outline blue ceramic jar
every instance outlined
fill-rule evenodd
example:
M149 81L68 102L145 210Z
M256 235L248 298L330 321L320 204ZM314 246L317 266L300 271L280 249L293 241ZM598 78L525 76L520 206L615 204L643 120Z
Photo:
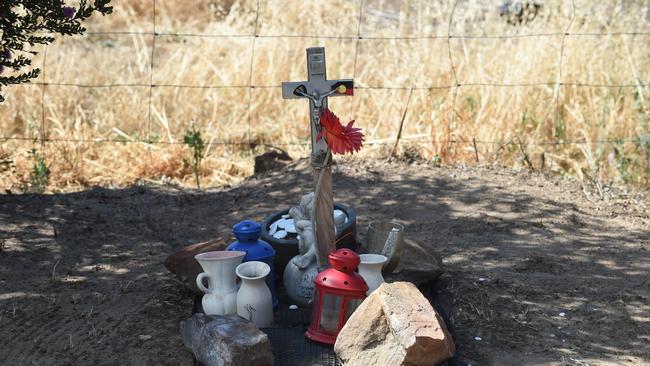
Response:
M278 307L278 300L275 289L275 276L274 261L275 251L271 245L265 241L259 239L262 231L261 225L253 221L245 220L233 226L233 233L237 240L228 246L226 250L233 251L242 251L247 252L242 262L253 261L260 261L270 265L271 271L265 280L272 294L274 307Z

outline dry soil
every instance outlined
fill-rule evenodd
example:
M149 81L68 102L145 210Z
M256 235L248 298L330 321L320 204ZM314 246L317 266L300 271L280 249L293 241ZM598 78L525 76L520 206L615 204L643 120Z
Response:
M451 303L450 314L462 359L474 365L650 365L650 222L647 196L614 190L601 193L575 182L528 172L516 172L500 168L439 168L423 163L343 162L335 167L334 182L336 200L356 207L361 241L369 221L392 219L406 224L408 234L443 256L446 271L441 280ZM216 238L231 241L230 227L243 218L261 220L273 211L296 203L312 184L308 164L302 160L287 169L252 178L235 187L204 191L183 190L173 187L137 186L125 189L96 188L77 193L49 195L0 195L0 365L190 365L192 360L179 335L179 321L191 315L191 294L162 266L166 255L185 245Z

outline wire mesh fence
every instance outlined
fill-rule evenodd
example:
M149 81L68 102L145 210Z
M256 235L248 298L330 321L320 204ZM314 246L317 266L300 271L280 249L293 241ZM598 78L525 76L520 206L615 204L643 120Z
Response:
M170 138L162 140L153 130L155 91L164 89L185 90L245 90L245 98L239 101L245 111L245 134L233 139L211 139L205 143L210 146L237 146L241 149L250 148L263 141L253 133L255 124L253 107L256 91L280 91L280 82L264 83L256 82L256 52L261 41L277 39L300 39L317 42L334 41L351 43L352 75L355 80L355 89L361 91L408 92L419 91L424 93L441 92L449 93L441 103L431 102L428 107L433 111L443 103L447 107L436 116L446 124L444 134L433 133L433 123L430 130L402 137L402 122L398 131L391 132L393 137L370 139L366 145L397 145L400 139L430 145L465 145L473 149L476 161L480 161L477 145L491 145L497 150L516 141L523 146L543 146L629 144L639 146L647 153L648 143L642 139L648 132L647 121L650 111L646 104L650 80L643 80L647 73L644 65L639 69L630 56L630 68L635 71L633 81L605 83L570 79L564 70L567 59L566 50L568 39L628 37L641 40L641 47L650 45L650 27L632 31L609 31L595 32L573 29L577 15L576 0L569 2L569 20L562 29L521 34L498 34L458 33L453 29L460 7L470 3L476 6L476 2L456 0L452 1L445 34L392 35L364 33L364 15L367 16L369 0L359 0L353 24L344 25L350 34L331 35L325 34L311 34L307 30L302 34L280 33L276 34L260 32L262 6L271 6L268 1L254 0L251 33L172 32L158 27L157 5L161 0L150 0L152 31L100 30L87 32L85 37L148 37L151 41L148 67L149 75L138 81L104 78L99 83L85 83L48 81L48 47L43 50L42 76L31 84L41 88L40 103L40 123L38 136L31 137L2 134L1 141L35 141L42 144L67 142L85 144L108 144L183 145L183 142ZM537 140L518 135L499 139L489 139L455 133L456 121L465 107L458 104L462 91L472 88L552 88L552 106L547 106L554 120L561 120L567 112L567 107L561 97L563 89L587 88L631 91L637 94L646 123L634 137L624 133L619 136L600 138L585 137L577 139L559 135L551 139ZM46 113L49 87L64 87L88 90L131 88L146 90L146 115L143 122L146 126L139 134L114 138L98 137L49 137ZM558 57L555 74L539 75L542 79L524 82L496 81L485 82L464 79L460 73L469 66L458 62L452 41L466 42L514 39L545 39L557 39ZM219 84L208 83L160 82L156 76L160 64L155 62L157 56L168 40L183 38L220 39L237 39L250 42L247 61L238 65L239 82ZM359 75L360 57L371 48L361 49L362 42L387 42L391 44L432 40L443 42L446 47L445 63L448 68L446 83L422 84L417 75L409 75L410 83L394 83L374 82ZM271 142L276 146L308 146L307 136L293 136L292 140ZM359 109L351 99L348 108L352 117ZM227 73L232 65L216 65ZM520 6L543 2L519 1ZM498 3L488 6L488 11L496 11ZM650 15L650 4L641 9ZM315 17L319 14L304 14L305 17ZM499 11L511 11L503 5ZM405 118L408 106L403 111ZM287 116L276 116L280 120Z

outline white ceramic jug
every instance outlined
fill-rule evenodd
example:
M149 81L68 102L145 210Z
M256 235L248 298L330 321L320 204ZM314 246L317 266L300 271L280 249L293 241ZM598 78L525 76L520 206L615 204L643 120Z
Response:
M270 290L266 284L265 277L270 273L270 269L269 265L263 262L255 261L249 261L241 264L236 268L236 274L242 281L240 288L237 294L237 314L243 318L252 321L258 328L262 328L270 326L273 320L273 311L272 296Z
M383 283L385 282L382 273L382 268L385 262L388 260L386 256L377 254L361 254L360 257L361 261L358 267L358 272L364 279L369 288L366 294L369 295Z
M202 304L205 315L227 315L236 314L237 309L236 304L237 290L235 269L242 261L246 254L244 251L213 251L196 255L195 258L199 263L204 271L197 276L196 281L198 288L205 293L202 299ZM207 277L208 281L208 288L204 286L203 279Z

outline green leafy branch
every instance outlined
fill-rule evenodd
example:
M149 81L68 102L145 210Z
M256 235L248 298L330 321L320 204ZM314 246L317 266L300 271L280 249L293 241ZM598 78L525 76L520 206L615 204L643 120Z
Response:
M0 5L0 103L4 101L2 94L2 86L25 83L39 76L40 72L38 68L27 71L21 71L32 65L31 57L37 55L37 51L27 50L27 45L34 46L38 44L48 45L55 40L50 34L72 35L81 34L87 30L80 24L97 12L103 15L110 14L113 8L108 5L111 0L95 0L91 6L86 0L80 0L78 7L74 8L66 5L63 0L1 0ZM11 69L18 74L11 76L1 76L6 69Z

